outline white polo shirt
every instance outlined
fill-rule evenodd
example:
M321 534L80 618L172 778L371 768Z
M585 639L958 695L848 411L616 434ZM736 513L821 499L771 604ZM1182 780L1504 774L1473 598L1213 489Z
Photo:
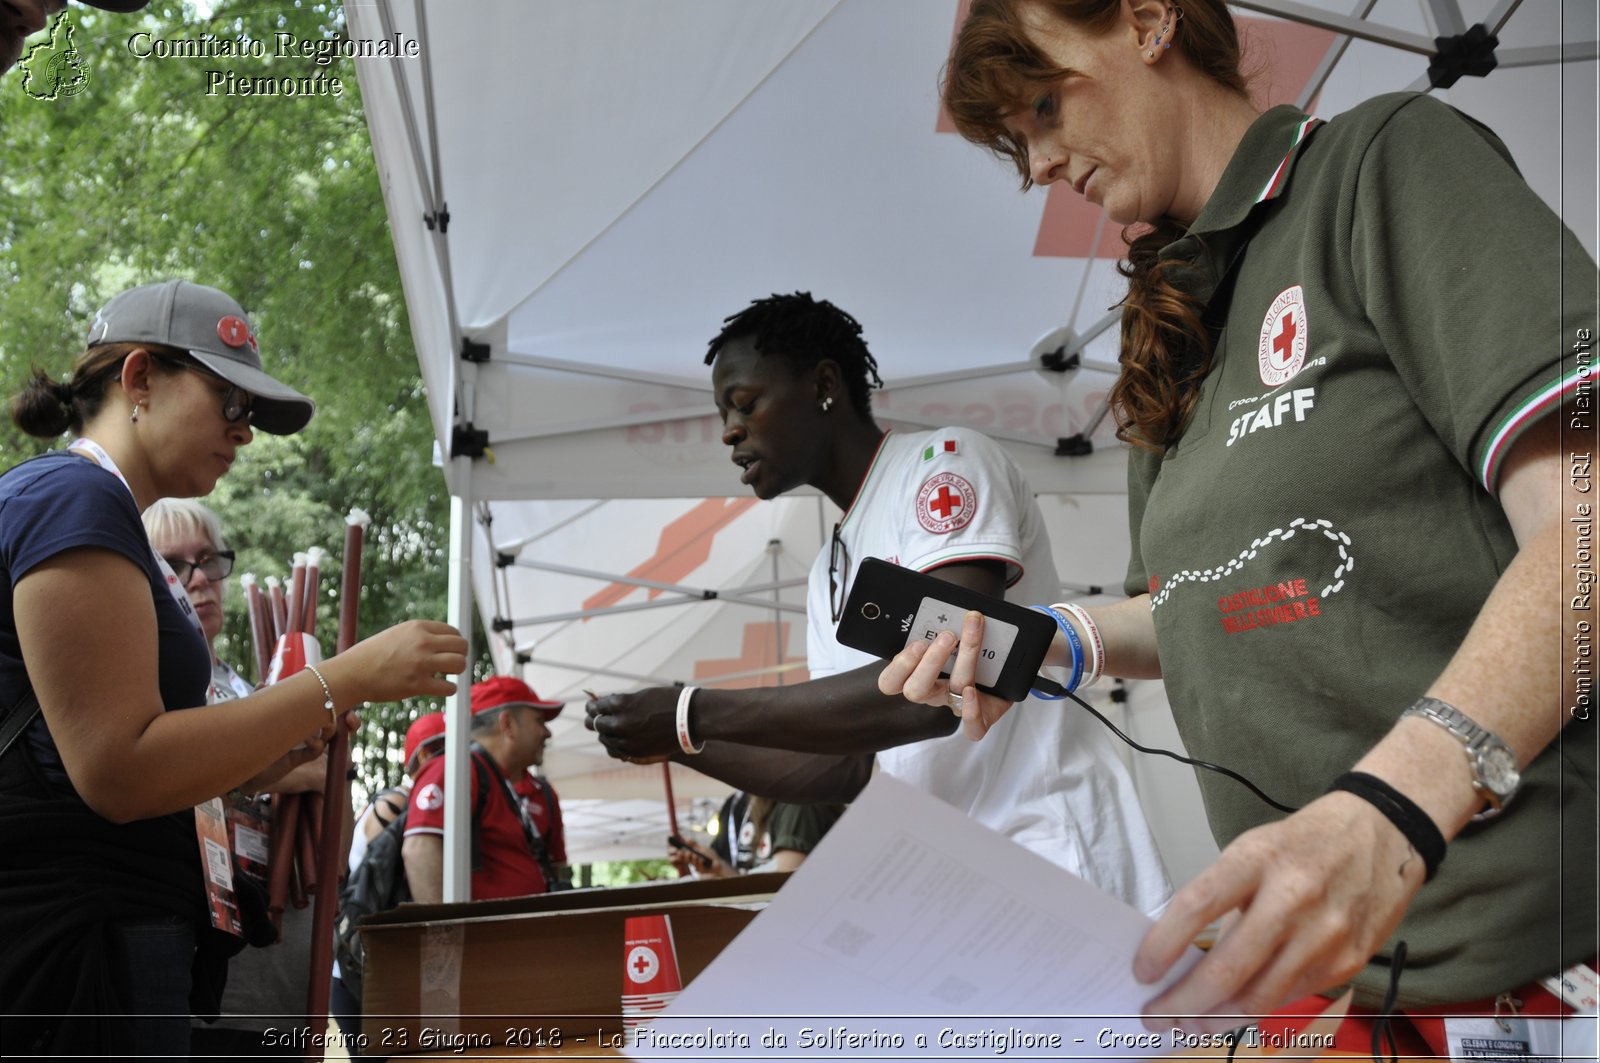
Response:
M878 752L877 767L920 788L1144 912L1158 912L1170 897L1171 887L1131 781L1103 725L1069 703L1030 698L1011 709L979 743L956 734ZM1007 566L1008 600L1026 605L1052 603L1061 591L1040 511L1021 472L995 442L969 429L947 429L926 434L887 434L840 528L852 579L861 561L872 556L924 572L957 561L1000 560ZM815 678L882 662L837 642L831 612L828 568L831 550L825 547L811 568L808 593L808 668ZM849 582L837 592L841 603Z

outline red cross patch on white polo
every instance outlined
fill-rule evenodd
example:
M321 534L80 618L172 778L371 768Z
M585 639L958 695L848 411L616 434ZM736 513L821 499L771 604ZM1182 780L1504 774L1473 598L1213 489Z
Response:
M918 522L926 530L934 534L945 534L966 526L975 516L978 502L975 490L965 478L950 472L941 472L927 479L920 487L915 505Z
M1308 325L1303 291L1300 285L1294 285L1281 292L1272 302L1262 325L1258 347L1258 362L1261 379L1268 387L1275 387L1294 377L1304 365L1308 343Z

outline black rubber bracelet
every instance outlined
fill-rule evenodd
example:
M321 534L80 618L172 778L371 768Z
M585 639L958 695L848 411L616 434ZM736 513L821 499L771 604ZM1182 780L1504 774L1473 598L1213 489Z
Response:
M1425 881L1431 881L1443 860L1446 848L1445 839L1432 819L1410 799L1376 776L1360 772L1348 772L1336 778L1326 792L1342 791L1352 794L1366 801L1383 814L1405 837L1422 859L1425 867Z

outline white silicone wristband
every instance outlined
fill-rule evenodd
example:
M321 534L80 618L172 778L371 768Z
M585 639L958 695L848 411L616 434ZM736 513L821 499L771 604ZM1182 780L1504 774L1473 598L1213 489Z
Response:
M1077 689L1084 689L1096 682L1103 674L1105 657L1104 646L1097 624L1084 608L1072 603L1059 603L1051 607L1069 616L1083 629L1086 643L1089 649L1089 663Z
M699 687L687 686L680 691L676 712L676 731L681 750L688 755L696 755L704 751L704 741L697 746L692 743L689 725L689 712L692 699Z

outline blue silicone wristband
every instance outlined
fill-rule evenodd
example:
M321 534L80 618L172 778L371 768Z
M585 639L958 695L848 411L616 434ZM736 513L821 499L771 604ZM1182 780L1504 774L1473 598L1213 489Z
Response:
M1081 640L1068 621L1054 610L1044 606L1035 605L1030 607L1047 614L1053 619L1066 637L1072 653L1072 674L1064 689L1068 693L1075 692L1082 677L1085 660ZM1033 694L1045 700L1063 700L1066 695L1050 695L1034 690Z

